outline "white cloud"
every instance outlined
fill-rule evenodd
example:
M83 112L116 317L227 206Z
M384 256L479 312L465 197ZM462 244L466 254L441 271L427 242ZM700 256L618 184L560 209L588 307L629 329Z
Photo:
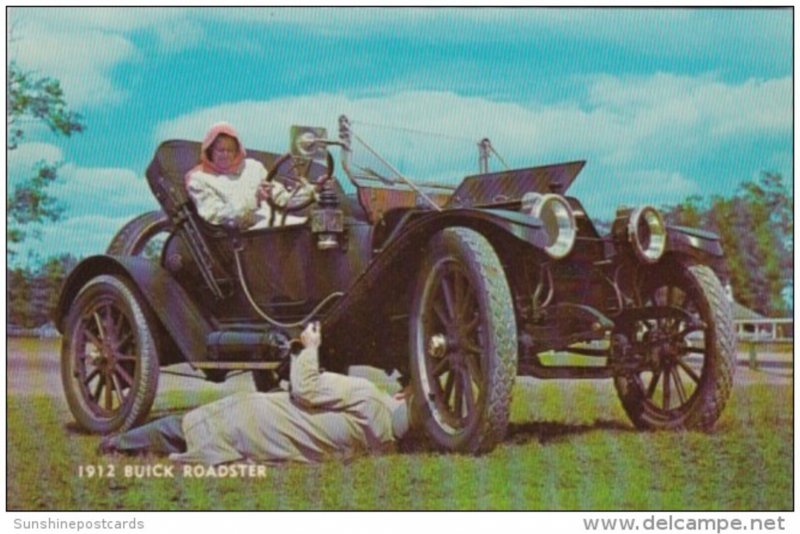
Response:
M111 70L121 62L136 60L139 56L135 46L125 36L94 30L88 30L80 32L44 26L27 27L17 42L10 47L10 56L17 61L24 69L54 77L60 81L67 100L73 108L84 108L121 101L126 95L125 90L114 84L111 78Z
M712 77L690 78L660 73L651 78L623 79L600 77L591 82L589 106L565 101L552 106L528 106L442 92L410 92L358 98L325 94L267 100L224 103L165 121L154 130L153 145L169 138L201 139L208 125L224 119L238 127L246 146L279 152L286 151L291 124L326 126L331 137L337 136L337 117L343 112L356 121L355 130L410 177L421 179L452 177L452 182L477 170L476 142L486 135L513 168L577 159L590 160L574 190L594 216L608 217L618 203L676 203L690 194L706 192L708 186L684 166L687 161L725 147L730 138L739 143L749 135L791 137L791 80L746 81L737 85L723 84ZM71 209L63 225L78 233L76 220L84 220L95 252L101 251L121 225L135 215L158 207L143 178L129 169L89 168L66 164L62 170L63 181L53 186L53 190ZM60 148L43 143L25 143L9 154L9 176L42 158L61 159ZM363 123L398 126L460 138L452 140L374 127ZM67 250L77 242L50 238L47 247L58 246L48 254ZM791 153L777 152L773 158L777 165L791 164ZM90 246L84 243L75 253L89 253Z
M681 201L690 195L701 193L700 187L696 181L685 176L679 172L655 169L651 170L644 170L627 173L618 177L621 188L614 193L622 193L626 198L622 201L634 204L652 202L653 191L660 191L662 195L659 201L665 203Z
M640 52L678 53L695 56L720 49L719 44L749 44L751 49L758 50L783 45L790 46L792 31L791 11L731 11L722 14L708 10L666 9L646 9L492 8L475 9L386 7L354 9L318 8L274 8L198 10L193 13L200 18L263 25L290 24L302 27L304 31L333 36L346 35L375 35L434 36L438 41L457 42L540 41L553 35L572 36L600 44L629 46Z
M756 45L778 41L789 43L791 36L791 10L740 11L732 10L722 15L709 10L665 9L620 9L484 8L480 9L384 7L349 9L317 7L306 8L282 7L232 8L220 7L185 8L141 7L136 8L96 7L64 9L40 8L13 8L12 17L82 29L94 29L122 33L156 28L160 31L187 22L206 24L229 23L268 26L291 24L302 27L304 31L327 35L380 34L434 35L439 39L466 41L537 39L554 34L569 35L580 33L581 37L608 43L626 43L639 48L657 46L662 49L701 52L698 46L716 40L730 43L733 38ZM484 31L465 31L467 27ZM739 30L732 36L731 27Z
M725 84L710 76L696 77L680 76L668 73L658 73L645 77L625 77L599 76L589 88L589 104L598 108L637 119L637 132L654 132L661 128L678 129L686 128L697 129L708 128L705 132L717 136L760 133L776 133L783 134L791 132L792 81L790 77L768 80L749 79L738 85Z
M634 78L598 77L590 83L588 106L584 108L575 102L564 102L545 107L467 97L447 92L403 92L386 96L355 98L327 94L224 104L204 109L166 121L157 127L154 142L171 137L200 139L209 125L222 119L236 125L248 146L280 151L287 149L289 127L293 124L312 124L325 126L336 136L336 119L340 113L348 114L354 121L393 125L456 136L465 140L462 144L450 143L442 150L443 142L435 138L356 125L356 132L369 133L368 142L396 160L415 162L414 172L439 173L464 159L458 153L466 150L475 161L474 143L486 135L505 159L519 167L536 161L589 158L606 165L623 166L670 159L684 161L718 146L734 136L759 135L792 135L791 78L762 81L750 80L738 85L725 84L710 77L691 78L659 73L650 77Z
M29 249L42 257L70 253L79 256L102 253L116 232L127 222L139 214L158 208L158 204L150 191L144 178L131 170L122 168L103 168L81 167L69 162L59 169L59 179L49 186L49 192L64 206L65 211L61 220L29 229L41 231L41 240L31 239L16 247L18 258L25 258ZM53 162L61 160L63 155L59 148L50 144L32 142L20 145L18 149L8 153L8 185L30 176L33 165L42 159Z
M712 39L730 39L729 24L707 11L678 9L664 10L630 9L528 9L490 8L478 9L379 7L357 9L272 7L250 8L220 7L195 8L121 8L95 7L64 9L40 8L15 8L11 10L12 18L82 30L91 29L121 33L156 28L160 31L186 22L199 23L230 23L269 26L290 24L302 27L305 31L328 35L359 34L386 34L436 35L437 39L468 41L536 39L543 35L574 34L578 27L583 38L614 43L628 43L640 46L657 42L659 47L670 46L690 51L696 44ZM791 11L769 13L752 11L728 14L747 32L743 39L770 41L791 36ZM487 31L464 31L466 26L481 28Z
M33 8L12 8L10 12L12 21L20 21L15 30L24 30L24 26L29 23L44 24L52 27L73 28L79 31L87 29L95 29L112 32L125 32L143 29L175 19L187 16L191 11L184 9L152 8L87 7L66 9L60 8L37 7Z
M570 192L582 201L590 216L607 220L611 220L616 209L623 205L634 206L648 204L657 207L679 203L691 195L704 193L698 180L687 176L678 171L663 169L643 169L621 170L598 167L588 167L583 171Z
M246 146L277 152L288 151L290 126L294 124L325 126L332 138L338 135L337 117L343 113L363 123L407 126L420 130L454 135L465 140L458 142L446 141L445 152L437 151L436 143L431 145L432 138L406 133L357 125L353 128L379 151L389 157L404 171L420 176L449 171L456 173L464 169L463 160L475 163L477 153L476 144L487 132L487 123L481 111L488 105L496 115L501 110L510 117L522 109L512 104L500 104L462 97L449 93L426 92L422 93L403 93L387 97L352 99L339 95L318 95L278 99L265 102L252 101L226 104L200 110L160 124L155 132L154 143L170 138L201 139L210 125L221 120L229 122L237 128ZM476 113L462 114L457 111L470 108ZM356 155L365 155L362 148Z
M688 169L733 142L766 137L791 139L791 79L748 80L739 84L726 84L709 75L696 78L660 73L649 77L633 78L597 77L590 80L587 105L566 101L547 106L501 102L443 92L409 92L357 98L327 94L225 104L196 111L161 123L155 130L154 143L174 137L200 140L208 126L223 119L237 126L247 146L279 152L287 150L291 124L326 126L331 136L337 136L337 115L345 112L355 123L354 130L407 175L419 179L450 177L451 183L477 170L477 141L486 135L512 168L579 159L589 160L580 190L589 193L592 206L607 211L620 202L659 204L677 202L689 195L709 190ZM375 123L455 136L462 141L425 136L405 131L387 130L358 123ZM732 155L726 159L729 167L736 162Z
M41 228L41 240L28 239L16 249L17 257L26 258L29 250L43 258L64 254L71 254L77 257L82 257L103 253L114 235L131 217L119 216L88 214L75 217L69 217L56 223L46 225Z
M792 81L789 77L776 80L749 80L740 86L731 89L719 83L709 86L698 94L698 105L707 108L712 119L717 119L712 131L718 135L730 135L759 133L770 134L776 133L785 134L791 133L793 117L789 111L792 107ZM738 109L738 113L730 112Z
M619 44L641 52L692 56L726 53L733 47L747 47L741 57L769 58L785 47L788 54L791 38L791 11L784 10L717 13L702 10L584 9L420 9L398 8L336 9L314 8L58 8L12 8L9 16L15 40L9 47L11 57L61 79L72 105L90 106L122 101L126 95L124 88L114 82L111 75L114 66L141 59L142 53L131 39L135 33L155 37L157 53L172 53L195 47L227 47L227 40L205 38L225 24L240 32L270 31L276 26L294 25L306 32L331 36L362 36L372 34L391 36L430 36L438 42L535 42L544 38L580 39L590 45L609 46Z
M159 208L144 178L129 169L117 168L96 168L78 167L72 164L66 164L60 172L61 180L52 186L52 193L63 201L70 213L115 215L132 217L146 211Z
M59 79L68 101L73 108L89 108L123 101L127 96L126 90L113 77L113 69L122 63L140 61L145 57L130 38L133 32L150 32L156 38L159 53L177 52L201 43L204 32L202 26L192 18L192 11L183 9L121 8L78 8L64 9L42 8L11 9L10 17L13 41L9 46L9 57L18 61L26 69L40 72Z
M130 169L122 168L82 167L70 162L63 165L59 170L59 179L50 186L50 192L65 204L67 208L83 214L90 213L124 213L134 215L148 209L156 209L157 205L147 185L145 178ZM8 183L12 184L31 176L32 170L36 163L43 160L52 163L63 161L63 151L58 147L47 143L31 142L22 144L15 150L7 152Z
M153 30L159 43L159 50L162 52L178 52L202 44L205 33L203 26L197 21L192 20L188 18L176 18L168 23L161 22L153 27Z

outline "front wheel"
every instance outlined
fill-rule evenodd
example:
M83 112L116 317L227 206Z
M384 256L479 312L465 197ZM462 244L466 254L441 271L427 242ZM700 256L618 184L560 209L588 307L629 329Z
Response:
M490 451L504 436L507 428L517 360L517 335L511 293L502 265L494 250L485 237L469 229L458 228L445 230L435 236L423 261L415 289L410 323L411 369L421 417L427 436L440 448L451 451L478 453Z
M66 319L61 358L62 379L68 405L78 423L88 431L105 434L125 430L143 422L149 412L157 391L159 364L156 345L152 330L155 325L146 306L124 279L109 275L100 275L90 280L80 291L72 305Z
M629 324L623 333L630 341L632 354L640 363L639 371L615 378L615 385L623 406L635 426L645 429L710 429L719 417L731 393L736 358L735 339L729 303L717 277L707 266L690 264L675 259L654 267L643 275L635 290L635 299L641 308L641 316Z

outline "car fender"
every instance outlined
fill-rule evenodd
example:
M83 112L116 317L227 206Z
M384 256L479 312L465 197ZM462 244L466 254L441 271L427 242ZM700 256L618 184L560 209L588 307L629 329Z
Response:
M189 296L172 276L158 264L141 257L97 255L86 258L74 268L64 282L54 314L54 322L60 332L64 332L64 322L73 301L82 287L91 279L102 274L111 274L124 277L130 280L163 326L166 332L183 355L183 360L192 361L203 357L206 353L205 340L213 328ZM169 360L182 361L169 354Z
M410 212L407 216L400 219L397 225L381 245L381 249L385 250L399 242L430 235L450 226L462 226L472 228L482 233L495 233L499 231L539 248L545 247L549 241L541 221L537 218L521 212L504 209L482 209L464 208L462 209L451 209L440 212Z
M667 251L685 254L702 261L712 261L723 257L723 251L719 237L713 233L698 229L680 226L667 226Z

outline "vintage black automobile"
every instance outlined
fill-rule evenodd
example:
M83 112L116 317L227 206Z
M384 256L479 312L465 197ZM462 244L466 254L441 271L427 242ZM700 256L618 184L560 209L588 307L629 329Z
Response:
M221 381L233 372L251 371L258 390L271 389L287 359L290 341L308 320L322 320L324 333L323 366L344 373L350 365L371 365L414 382L421 426L430 441L443 449L476 453L489 451L505 436L515 376L526 375L542 379L611 378L633 424L646 429L709 429L722 413L733 383L735 343L728 300L712 267L722 266L722 250L717 236L701 230L666 225L654 207L620 208L608 234L601 235L578 200L565 194L584 165L583 161L489 173L487 164L488 140L482 142L481 174L465 177L457 187L416 183L399 174L391 179L351 163L351 145L356 137L346 117L340 117L338 140L328 139L322 129L294 127L291 152L283 156L252 150L247 152L270 169L267 179L314 184L318 192L311 205L286 206L309 217L304 225L272 227L252 232L210 225L199 217L184 188L184 174L198 162L199 142L166 141L158 149L145 175L162 210L138 216L118 232L105 254L87 258L73 270L64 284L55 316L63 336L62 377L69 406L79 424L90 431L109 434L142 423L152 407L161 367L187 362L210 381ZM356 190L348 195L333 174L332 146L340 147L341 165ZM141 255L157 234L167 235L156 262ZM596 358L593 365L577 364L575 359Z

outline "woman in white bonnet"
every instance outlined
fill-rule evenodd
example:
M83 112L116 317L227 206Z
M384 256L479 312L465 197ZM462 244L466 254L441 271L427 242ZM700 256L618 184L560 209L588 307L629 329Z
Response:
M277 182L268 185L265 181L268 172L260 161L246 157L246 152L237 132L230 124L223 122L212 125L202 141L200 163L188 173L185 178L188 193L194 202L199 215L208 222L215 225L232 224L241 230L265 228L269 226L272 212L266 201L270 196L275 199L287 196L285 188ZM299 224L305 222L305 217L296 217L289 215L283 224Z

